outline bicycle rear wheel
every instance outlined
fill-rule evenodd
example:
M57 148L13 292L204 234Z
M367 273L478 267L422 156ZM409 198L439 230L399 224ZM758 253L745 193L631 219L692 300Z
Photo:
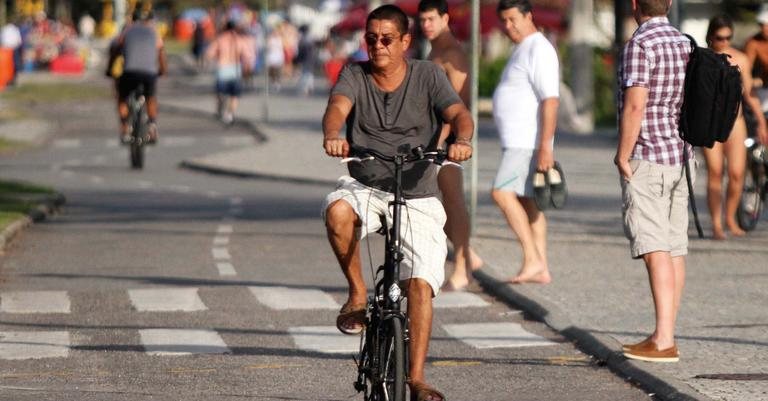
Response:
M405 401L406 373L406 355L403 322L397 318L393 318L384 322L381 331L382 335L379 349L380 363L380 377L377 383L373 383L371 397L371 401Z
M130 157L131 167L135 169L142 169L144 165L145 153L145 149L144 148L146 135L148 116L147 118L145 106L137 100L133 100L132 102L131 113L132 135L130 146Z
M750 231L755 228L761 216L763 207L763 200L760 191L759 184L755 178L754 173L748 171L745 181L745 186L741 196L740 202L737 211L737 217L739 226L746 231Z

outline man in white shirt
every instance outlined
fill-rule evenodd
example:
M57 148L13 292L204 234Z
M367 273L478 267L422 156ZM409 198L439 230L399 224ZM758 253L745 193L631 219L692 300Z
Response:
M505 34L516 44L493 96L493 114L503 149L502 159L493 186L492 197L501 210L518 239L523 251L523 264L518 274L510 279L510 283L549 283L551 278L548 268L546 250L546 221L544 215L535 202L533 192L533 179L536 172L548 172L554 165L553 146L557 112L559 104L559 64L556 51L550 42L535 27L531 10L532 6L528 0L499 0L497 12Z

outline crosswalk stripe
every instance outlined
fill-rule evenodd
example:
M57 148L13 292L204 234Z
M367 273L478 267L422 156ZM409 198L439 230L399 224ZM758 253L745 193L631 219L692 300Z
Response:
M297 347L302 350L336 354L340 353L349 354L353 354L358 352L360 347L360 337L344 335L334 326L303 326L299 327L290 327L288 331Z
M220 275L223 276L233 276L237 275L237 273L234 267L231 263L227 262L217 262L216 265Z
M231 259L231 257L228 249L226 248L212 248L212 254L214 259L217 260L226 260Z
M13 313L70 313L71 307L70 299L66 291L19 291L17 292L6 292L0 293L0 312Z
M184 136L164 136L158 141L161 141L162 146L169 147L173 147L190 146L196 142L196 138L192 137Z
M189 312L207 310L206 306L199 297L197 288L163 288L159 289L136 289L128 290L128 294L131 301L136 310L144 312L171 311L178 311Z
M446 324L441 327L451 336L475 348L481 349L543 346L556 345L556 343L545 338L531 333L525 330L520 324L508 322L500 322L496 323L479 323L457 324Z
M66 331L41 331L37 332L0 332L0 359L13 360L50 358L68 357L70 348L70 334Z
M233 231L233 229L232 225L219 225L217 229L217 233L222 234L231 234Z
M247 136L225 136L221 138L223 145L228 146L240 146L249 145L254 143L253 137Z
M214 236L213 243L215 245L228 245L230 240L228 236L216 236L215 238Z
M223 354L231 352L226 344L216 331L212 330L178 329L143 329L139 331L142 344L148 354L155 355L175 356L195 354Z
M299 309L303 310L310 309L330 309L335 310L341 307L331 296L324 292L316 289L294 289L286 287L252 286L248 288L261 303L272 309L279 310L284 310Z
M485 307L490 304L484 300L479 296L475 294L467 292L453 292L447 292L441 293L436 297L434 298L433 305L436 308L453 308L476 307Z

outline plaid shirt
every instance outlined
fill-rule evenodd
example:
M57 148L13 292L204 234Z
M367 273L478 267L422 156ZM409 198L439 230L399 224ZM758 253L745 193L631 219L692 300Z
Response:
M666 17L654 17L640 25L624 48L619 71L619 116L621 115L625 89L631 87L642 87L648 89L648 98L639 136L632 154L632 159L640 159L659 164L676 166L683 164L683 146L688 146L688 157L693 155L692 149L679 137L678 124L683 97L685 71L691 48L689 40L670 24Z

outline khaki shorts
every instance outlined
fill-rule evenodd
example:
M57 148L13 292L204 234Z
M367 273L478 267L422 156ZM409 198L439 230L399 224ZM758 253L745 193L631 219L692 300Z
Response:
M401 215L401 232L404 258L401 263L400 279L420 278L429 283L436 297L445 278L444 268L447 254L446 236L443 229L447 218L441 201L435 197L408 199ZM390 228L393 222L389 202L394 199L394 194L366 186L349 176L341 176L338 181L336 190L326 197L322 210L323 221L325 218L325 211L334 201L343 200L351 206L363 223L358 235L361 240L368 234L376 232L381 226L380 216L385 216L387 224Z
M626 236L630 241L631 254L633 258L639 258L648 253L657 251L670 252L672 257L681 256L688 254L688 191L684 166L666 166L642 160L631 160L630 165L634 174L628 182L621 176L623 228ZM695 162L691 162L691 178L695 181Z

